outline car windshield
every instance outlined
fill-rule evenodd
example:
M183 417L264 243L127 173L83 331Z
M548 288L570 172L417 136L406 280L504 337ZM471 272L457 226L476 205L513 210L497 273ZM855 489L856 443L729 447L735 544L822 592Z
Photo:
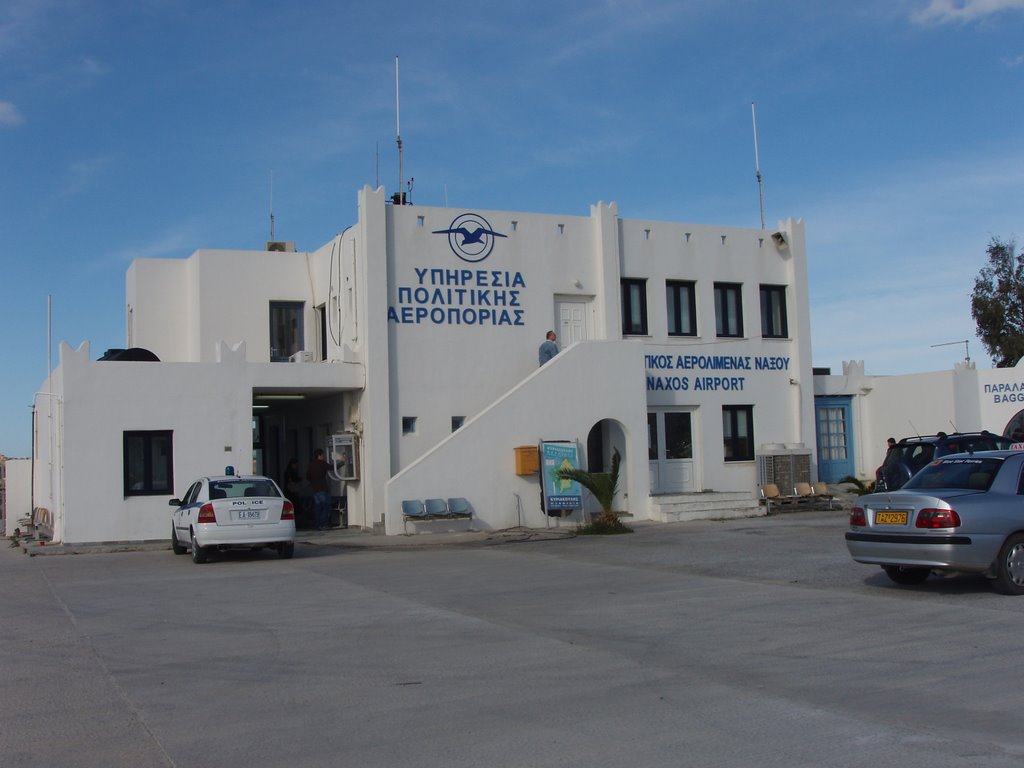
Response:
M958 489L982 491L988 490L1003 461L1002 458L955 457L936 460L923 469L903 486L904 490L919 489Z
M279 497L280 493L274 483L264 478L254 478L250 479L239 479L210 481L210 499L237 497Z

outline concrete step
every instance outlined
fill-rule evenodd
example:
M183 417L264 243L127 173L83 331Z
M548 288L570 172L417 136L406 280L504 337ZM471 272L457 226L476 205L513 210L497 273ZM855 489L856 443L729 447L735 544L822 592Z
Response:
M723 519L762 516L766 514L764 507L760 506L756 495L752 492L709 492L650 496L651 519L660 522L677 522L707 519Z

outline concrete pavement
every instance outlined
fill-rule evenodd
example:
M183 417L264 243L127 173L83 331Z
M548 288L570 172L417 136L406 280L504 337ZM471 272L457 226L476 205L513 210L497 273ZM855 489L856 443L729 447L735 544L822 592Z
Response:
M1024 623L1024 601L994 594L983 579L931 579L919 588L897 588L877 569L852 563L845 551L843 512L803 512L779 517L641 526L627 536L525 539L394 549L300 542L293 560L281 561L272 553L232 553L200 567L165 550L30 558L13 549L0 552L0 763L6 766L545 766L878 766L1017 766L1024 758L1018 715L1020 682L1015 660Z

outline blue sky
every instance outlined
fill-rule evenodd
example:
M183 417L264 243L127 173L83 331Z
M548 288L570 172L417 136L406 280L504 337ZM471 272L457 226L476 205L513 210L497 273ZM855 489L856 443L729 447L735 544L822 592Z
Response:
M363 184L396 186L394 56L401 56L402 122L406 175L414 177L414 204L585 215L598 200L616 201L623 217L751 227L759 226L750 105L755 101L768 222L802 216L807 224L814 364L840 371L842 360L863 359L870 374L894 374L947 369L964 356L964 346L931 347L969 338L971 359L990 366L970 318L969 295L991 237L1015 238L1024 197L1024 0L607 0L593 3L525 0L498 5L458 1L370 3L155 0L6 0L0 7L0 227L5 243L0 291L7 350L0 378L0 454L29 455L31 400L47 371L47 294L53 297L53 343L91 341L93 356L124 345L124 272L135 257L185 257L199 247L258 248L268 239L271 176L277 237L313 250L356 219L356 192Z

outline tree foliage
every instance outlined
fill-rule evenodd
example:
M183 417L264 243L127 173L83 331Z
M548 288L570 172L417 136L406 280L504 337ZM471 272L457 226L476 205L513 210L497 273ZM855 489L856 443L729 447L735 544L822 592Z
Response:
M567 468L556 470L556 478L575 481L592 493L602 508L602 512L596 522L600 527L625 529L612 507L614 498L617 493L621 458L618 449L613 449L613 453L610 472L587 472L579 469Z
M994 237L987 248L988 262L977 275L972 293L971 312L976 324L978 335L996 367L1013 367L1024 355L1024 254L1017 253L1015 240L1002 241Z

